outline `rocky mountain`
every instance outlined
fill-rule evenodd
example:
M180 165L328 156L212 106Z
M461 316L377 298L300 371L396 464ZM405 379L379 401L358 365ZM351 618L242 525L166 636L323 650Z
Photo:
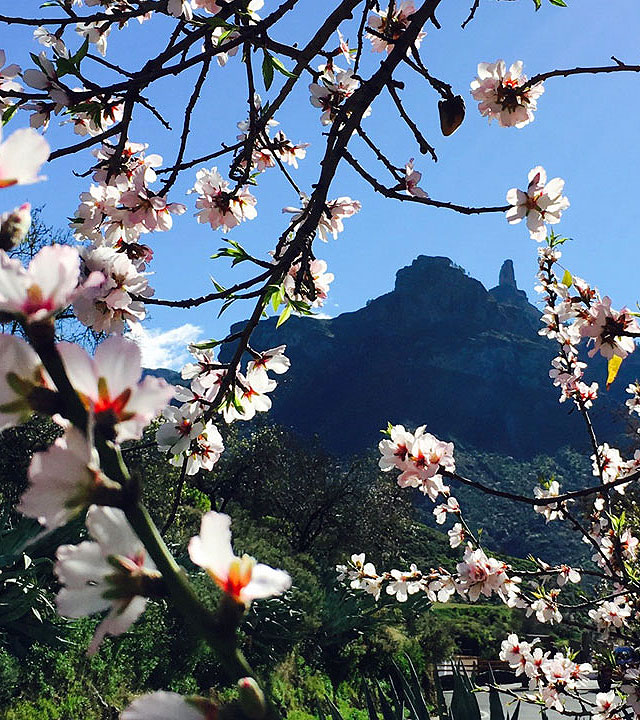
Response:
M503 263L497 286L489 290L446 257L418 256L411 265L398 271L393 291L368 302L364 308L329 319L292 317L277 330L275 317L259 323L251 342L257 349L286 344L293 368L279 379L270 419L306 435L317 435L326 448L340 454L353 454L376 444L387 421L412 427L425 423L437 437L524 459L539 453L551 454L566 444L581 450L589 448L581 417L567 404L558 404L558 392L548 379L549 363L555 352L554 344L538 335L540 312L517 287L511 259ZM591 361L588 379L600 382L603 396L594 413L594 423L603 440L611 441L625 426L624 412L612 417L612 409L624 401L626 384L640 375L640 359L632 355L624 364L611 393L604 392L606 361L599 356ZM229 359L232 348L226 348L221 360Z

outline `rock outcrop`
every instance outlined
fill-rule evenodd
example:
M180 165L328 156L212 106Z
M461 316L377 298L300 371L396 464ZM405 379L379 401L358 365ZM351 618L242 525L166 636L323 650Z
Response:
M502 268L498 285L490 291L447 258L419 256L411 265L398 271L394 291L368 302L364 308L327 320L293 317L276 331L274 318L260 322L251 341L257 349L286 344L292 367L273 394L272 419L308 436L316 434L328 449L342 454L358 452L377 443L388 421L413 427L425 423L437 436L516 457L529 457L538 453L551 453L563 444L588 449L581 418L568 404L558 404L558 392L549 381L548 372L555 348L553 343L538 335L540 313L517 287L512 262L508 259ZM593 419L607 441L623 428L624 418L610 418L613 401L623 401L625 385L639 373L640 364L633 355L624 363L613 392L604 394ZM604 389L607 362L599 356L591 361L589 381L596 379ZM229 358L231 348L227 348L221 359Z

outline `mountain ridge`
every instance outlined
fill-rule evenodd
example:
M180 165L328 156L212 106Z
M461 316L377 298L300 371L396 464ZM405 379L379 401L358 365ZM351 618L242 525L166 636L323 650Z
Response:
M376 443L388 421L414 427L425 423L436 436L492 451L523 458L569 446L586 451L589 447L581 420L575 412L569 421L570 404L558 404L559 393L548 378L549 363L556 352L555 344L538 335L541 313L517 286L512 260L502 265L497 286L488 290L448 258L420 255L408 266L397 271L394 290L369 301L364 307L327 320L293 316L277 330L275 317L260 321L252 337L253 346L264 349L285 344L293 365L274 392L271 419L304 435L317 435L327 449L342 455L360 452ZM599 381L602 395L593 416L609 442L623 430L624 420L610 416L615 404L624 399L624 387L637 376L640 364L632 354L625 362L612 392L605 394L606 362L599 356L591 360L587 379ZM221 352L221 361L228 361L234 348L228 345ZM231 333L241 329L242 323L233 324Z

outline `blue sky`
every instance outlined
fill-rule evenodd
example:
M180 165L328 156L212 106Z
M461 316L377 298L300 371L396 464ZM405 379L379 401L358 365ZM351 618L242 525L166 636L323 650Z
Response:
M443 0L438 15L442 30L428 26L421 53L429 69L466 98L467 116L461 128L450 138L440 136L436 95L425 82L404 70L399 77L407 82L404 101L438 152L439 163L421 156L386 97L375 104L364 126L397 166L416 156L416 168L423 173L422 187L434 198L472 205L501 205L509 187L525 187L527 172L537 164L545 167L549 176L563 176L571 205L558 229L575 240L565 249L566 266L611 296L615 305L634 306L639 298L637 279L640 218L637 179L640 157L638 134L640 74L629 73L550 79L533 123L521 129L499 127L480 116L468 89L479 61L523 60L528 76L556 68L609 64L611 54L629 63L640 63L640 3L634 0L567 0L569 9L555 8L543 0L543 9L535 14L531 0L482 0L475 20L462 31L470 0ZM467 217L443 210L387 200L376 195L345 165L336 177L329 197L348 195L362 201L363 212L345 222L346 229L337 241L314 246L336 277L323 311L332 316L358 308L393 287L395 272L420 254L448 256L489 287L495 285L502 260L510 256L514 261L518 283L534 301L536 248L523 225L509 226L501 214ZM211 275L224 284L244 276L242 267L230 273L227 262L208 259L221 244L222 233L194 222L194 197L183 194L193 183L195 170L186 172L169 197L188 206L187 214L176 219L173 231L147 236L155 252L151 282L159 298L182 298L211 291ZM217 150L221 141L235 138L235 123L247 114L237 57L224 68L214 67L194 122L187 158ZM45 221L62 228L78 206L78 194L88 187L89 179L71 175L88 169L92 156L87 152L47 165L48 183L4 190L2 210L29 199L33 206L44 205ZM184 312L153 307L145 326L156 339L156 351L171 330L164 355L156 353L156 362L180 363L175 347L201 330L200 337L223 337L230 323L248 316L251 309L247 304L233 308L217 321L218 305ZM274 170L264 174L256 191L259 217L227 234L261 257L272 248L287 222L280 208L298 203L295 195ZM177 147L181 111L192 88L195 72L163 81L149 96L176 129L168 133L146 111L135 120L131 140L147 142L169 162ZM307 157L294 172L298 184L308 191L317 177L324 144L318 110L310 106L305 78L277 118L291 140L311 142ZM158 47L169 26L162 19L140 26L136 23L110 36L108 58L131 69L140 68L153 48ZM283 41L304 43L313 30L312 21L338 3L301 0L299 9L273 37ZM28 29L13 28L0 39L8 61L31 67L27 53L40 51ZM47 135L54 148L77 141L69 126L59 127L55 118ZM353 147L368 169L380 169L357 140ZM367 51L365 69L373 72L381 57ZM23 13L42 13L37 2L20 2ZM27 124L27 114L18 114L6 130ZM270 92L262 92L263 99L274 97L283 78L278 75ZM355 26L344 25L344 37L354 38ZM263 14L276 4L266 0Z

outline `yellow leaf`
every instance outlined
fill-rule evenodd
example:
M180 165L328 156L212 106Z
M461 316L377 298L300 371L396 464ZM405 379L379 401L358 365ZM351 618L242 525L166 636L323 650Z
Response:
M608 360L608 366L607 389L608 389L615 379L618 373L620 367L622 363L622 357L614 355Z
M573 279L571 273L567 270L565 270L562 281L562 282L568 289L573 283Z

